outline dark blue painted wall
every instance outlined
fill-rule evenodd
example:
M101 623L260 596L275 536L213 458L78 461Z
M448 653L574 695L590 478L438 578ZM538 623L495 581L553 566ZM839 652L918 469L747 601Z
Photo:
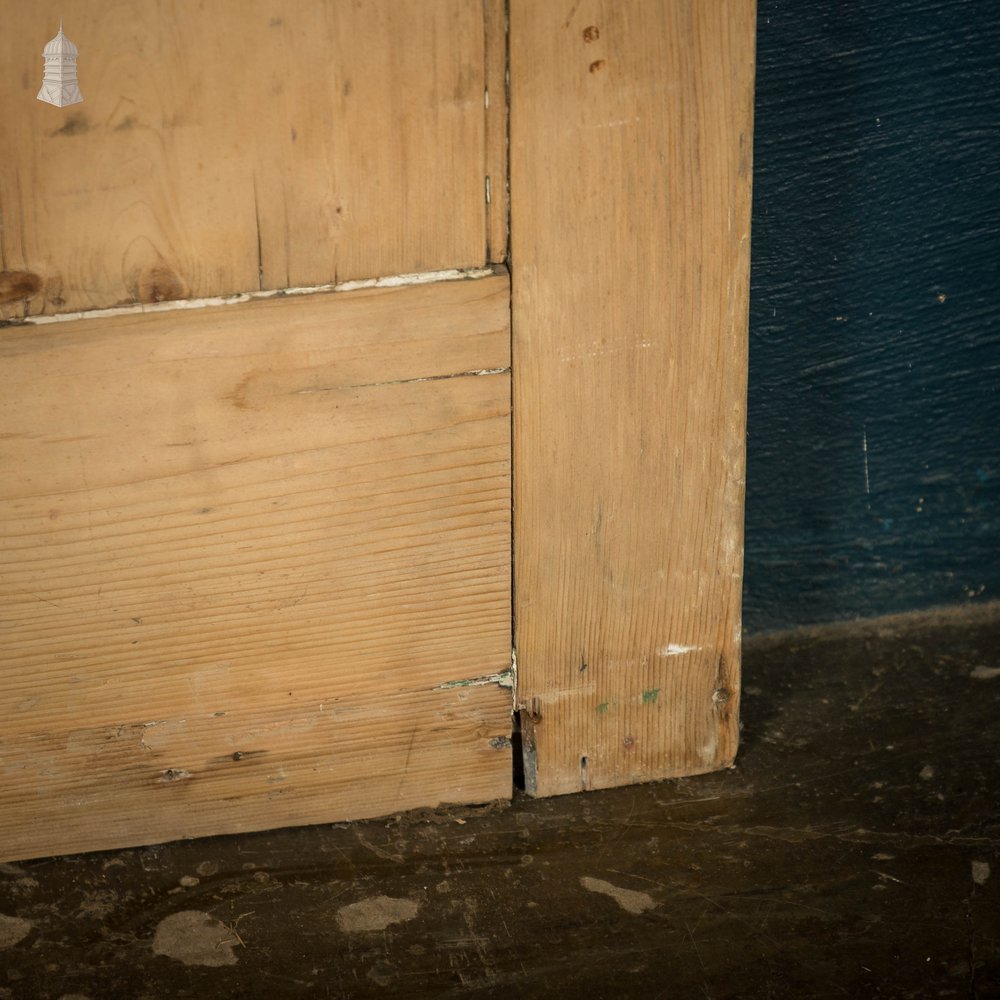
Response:
M860 0L851 4L813 0L759 0L751 316L744 624L747 632L1000 597L1000 3L966 0Z

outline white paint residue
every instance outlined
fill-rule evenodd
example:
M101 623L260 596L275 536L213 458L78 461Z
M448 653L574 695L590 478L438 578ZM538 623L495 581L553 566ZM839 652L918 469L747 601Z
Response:
M703 763L709 764L716 760L718 749L716 738L714 736L704 744L698 748L699 755Z
M660 657L666 657L680 655L700 650L703 647L696 645L687 645L671 643L661 649L659 653Z
M31 922L22 918L0 914L0 950L12 947L25 938L30 932L33 926Z
M936 770L933 766L928 764L923 767L919 773L920 778L925 781L932 781L936 776Z
M991 868L989 862L974 860L971 864L972 879L975 885L983 886L989 878L991 873Z
M398 287L406 285L426 284L435 282L487 277L494 273L491 268L466 269L451 269L414 273L370 279L364 279L345 282L329 287L336 291L349 291L367 288ZM311 289L285 290L284 294L308 293Z
M344 906L337 912L336 921L339 929L347 933L381 931L393 924L405 922L416 916L420 905L415 901L403 898L393 898L381 895Z
M29 316L20 321L24 324L37 325L92 318L103 319L111 317L240 304L254 300L378 288L384 288L483 278L495 274L492 268L451 269L350 281L334 284L254 291L221 296L147 303L136 303L132 305L52 315Z
M618 887L609 882L599 879L585 876L580 878L580 884L589 891L606 895L615 900L624 911L637 915L654 908L656 904L647 893Z
M239 940L230 929L208 913L190 910L172 914L163 919L157 927L152 944L153 953L171 958L190 966L220 967L238 964L232 948Z
M1000 677L1000 668L982 666L978 666L971 672L970 677L979 680L992 680Z

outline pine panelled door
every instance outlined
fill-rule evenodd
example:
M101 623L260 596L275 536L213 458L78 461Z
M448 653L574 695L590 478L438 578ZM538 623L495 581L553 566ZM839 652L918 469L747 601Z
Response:
M407 809L509 798L516 752L529 794L549 795L709 770L731 764L737 745L754 19L753 0L566 0L397 0L119 4L113 19L86 1L0 3L0 534L0 861L152 843L165 840L393 814ZM59 18L76 49L82 102L60 107L36 99Z

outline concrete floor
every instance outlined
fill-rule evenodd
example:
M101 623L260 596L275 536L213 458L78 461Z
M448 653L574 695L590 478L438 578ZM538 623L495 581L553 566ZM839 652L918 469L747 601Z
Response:
M1000 997L1000 605L947 614L907 617L765 637L747 643L744 668L743 741L737 769L715 775L542 801L518 797L512 805L401 816L385 820L185 843L0 866L0 998L258 998L309 997L617 998Z

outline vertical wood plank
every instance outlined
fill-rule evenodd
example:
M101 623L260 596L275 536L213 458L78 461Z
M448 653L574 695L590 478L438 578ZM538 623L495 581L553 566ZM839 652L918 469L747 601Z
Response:
M507 49L507 16L505 0L483 0L484 7L486 62L486 163L489 197L487 208L487 261L496 263L505 262L508 248L508 148Z
M515 461L515 620L528 788L539 796L715 769L734 760L738 726L742 521L755 10L753 0L580 0L559 5L511 0L511 152Z
M0 0L0 285L0 318L94 309L134 301L149 302L481 264L484 260L485 38L483 0L360 0L344 3L219 0L209 4L120 1L112 12L87 0L68 0L60 6ZM56 33L60 17L78 49L83 103L61 110L37 101L44 44Z

